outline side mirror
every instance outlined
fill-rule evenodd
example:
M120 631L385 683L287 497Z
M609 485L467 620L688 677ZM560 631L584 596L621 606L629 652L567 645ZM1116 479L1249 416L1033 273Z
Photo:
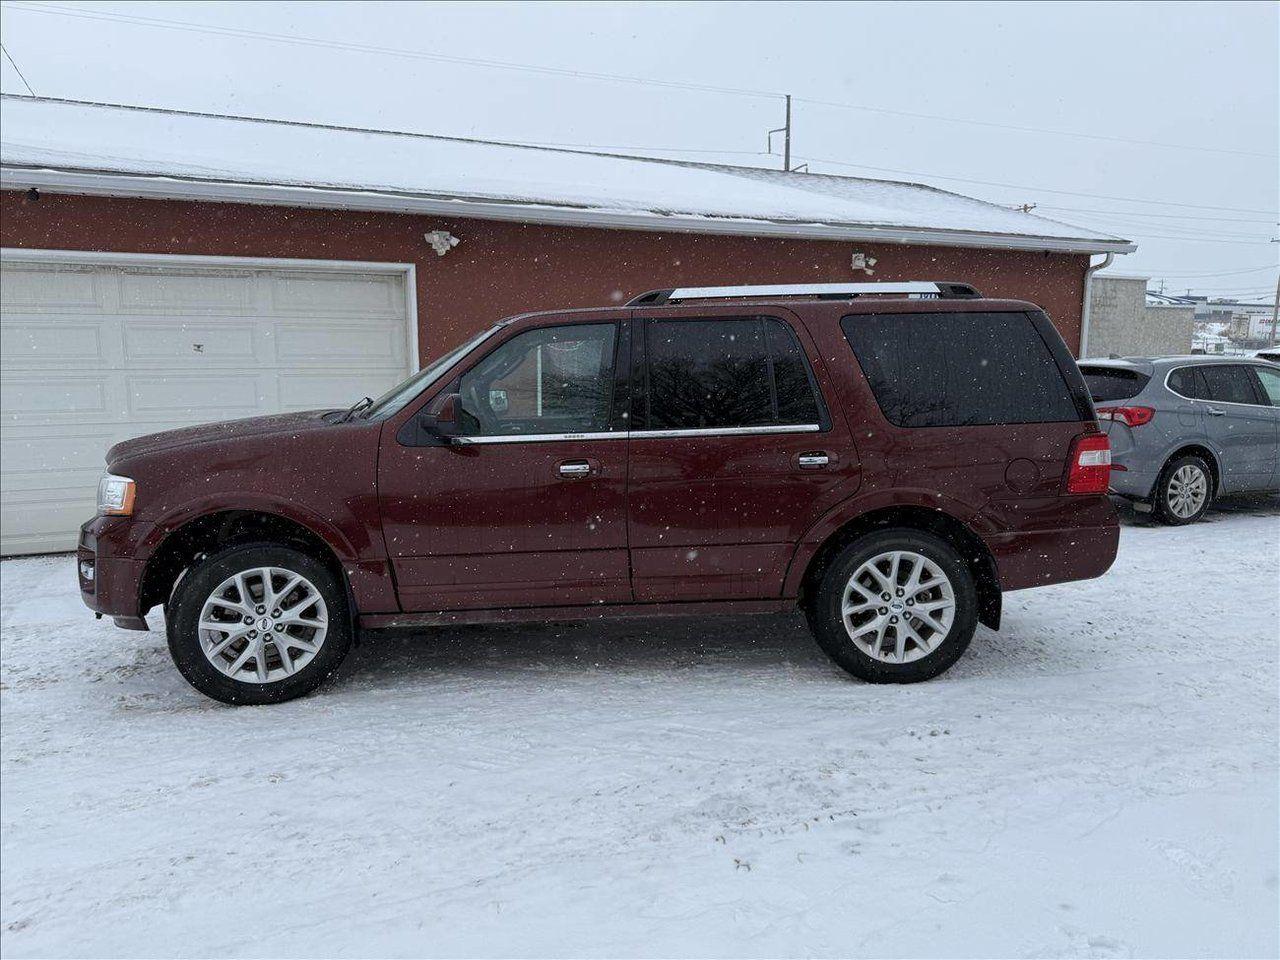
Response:
M435 398L418 417L419 424L423 432L447 443L453 443L460 432L460 421L461 399L458 393L446 393Z
M456 429L458 425L461 399L458 393L446 393L435 398L427 408L427 412L439 428L446 429L450 427Z

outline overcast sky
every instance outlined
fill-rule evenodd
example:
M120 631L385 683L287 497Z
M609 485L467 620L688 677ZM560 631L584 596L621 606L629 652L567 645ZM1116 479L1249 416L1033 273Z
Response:
M1110 271L1165 279L1166 289L1255 295L1276 288L1280 205L1280 7L1273 3L777 4L760 2L683 4L137 3L15 2L1 4L3 44L37 94L546 143L585 145L727 163L780 166L780 158L764 154L767 130L782 123L782 103L776 97L619 82L202 32L125 20L67 16L64 11L161 20L452 56L796 96L794 155L816 172L915 180L1000 203L1033 203L1045 215L1134 239L1141 247ZM0 77L4 92L26 92L13 66L5 59Z

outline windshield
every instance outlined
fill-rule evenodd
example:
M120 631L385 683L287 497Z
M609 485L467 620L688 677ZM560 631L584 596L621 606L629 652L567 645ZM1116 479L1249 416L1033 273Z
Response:
M399 411L424 389L433 383L462 356L499 330L503 324L497 324L442 356L405 380L377 399L363 413L361 418L368 419L391 416Z

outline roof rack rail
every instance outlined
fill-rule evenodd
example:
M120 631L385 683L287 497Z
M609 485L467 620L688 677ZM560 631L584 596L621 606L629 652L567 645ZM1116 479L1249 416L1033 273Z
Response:
M873 282L755 285L672 288L649 291L631 299L626 306L656 306L685 300L787 297L808 297L820 299L850 299L865 295L894 295L933 299L970 299L982 297L972 285L951 282L906 281L902 282Z

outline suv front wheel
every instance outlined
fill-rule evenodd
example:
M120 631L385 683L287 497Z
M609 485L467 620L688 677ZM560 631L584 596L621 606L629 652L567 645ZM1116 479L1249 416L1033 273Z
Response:
M977 598L973 578L965 562L948 542L922 531L899 529L867 534L842 549L825 570L806 612L818 643L839 666L860 679L878 683L908 683L931 679L946 670L961 656L970 643L977 624Z
M331 570L309 555L282 545L260 543L231 546L202 560L181 579L167 607L167 631L170 653L180 672L198 691L227 704L261 704L282 702L309 693L334 672L346 656L352 640L345 591Z

